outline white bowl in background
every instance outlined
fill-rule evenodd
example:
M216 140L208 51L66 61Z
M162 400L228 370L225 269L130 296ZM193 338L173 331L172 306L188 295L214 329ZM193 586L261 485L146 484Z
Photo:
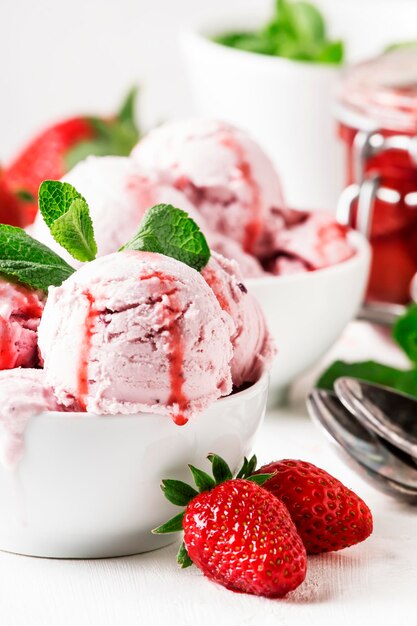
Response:
M270 331L275 340L278 352L271 369L271 402L279 400L286 387L321 358L334 343L349 322L355 317L362 303L368 277L370 261L370 247L368 242L360 233L352 231L348 236L357 253L353 257L341 263L321 270L279 277L271 276L260 278L246 279L245 283L250 291L259 301L264 311Z
M188 462L209 471L210 465L206 457L211 451L220 454L235 470L252 448L255 436L264 418L268 389L268 375L266 372L258 382L245 390L221 399L182 427L175 425L169 417L144 413L131 416L98 416L82 413L44 413L34 417L29 423L25 436L25 454L15 471L0 466L0 549L33 556L65 558L95 558L121 556L152 550L174 542L176 535L152 535L150 530L181 511L165 499L160 488L162 478L176 478L192 482L187 466Z
M182 49L190 85L199 113L230 122L248 131L270 155L283 182L284 193L289 205L301 209L321 209L335 212L337 200L343 185L342 147L336 138L336 124L333 119L333 95L340 71L336 66L296 61L237 50L211 41L210 35L219 34L230 29L236 30L255 27L253 20L236 22L236 16L232 21L222 18L214 26L199 30L183 32L181 38Z

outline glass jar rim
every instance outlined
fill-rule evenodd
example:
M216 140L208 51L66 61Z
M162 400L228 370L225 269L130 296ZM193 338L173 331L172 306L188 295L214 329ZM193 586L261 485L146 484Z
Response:
M337 96L336 116L341 122L359 129L368 130L378 128L412 133L417 132L417 44L416 47L409 47L401 48L387 52L374 59L362 62L348 69L343 73Z

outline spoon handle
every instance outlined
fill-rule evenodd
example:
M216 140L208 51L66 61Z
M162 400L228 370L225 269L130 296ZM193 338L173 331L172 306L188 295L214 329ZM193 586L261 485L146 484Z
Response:
M367 303L363 305L358 314L357 319L385 326L392 326L397 320L400 317L405 313L406 307L402 305L392 304Z

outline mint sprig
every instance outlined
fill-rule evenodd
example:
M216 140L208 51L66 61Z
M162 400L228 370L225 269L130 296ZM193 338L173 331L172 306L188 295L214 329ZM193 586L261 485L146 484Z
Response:
M333 390L334 384L338 378L347 376L390 387L404 393L417 397L417 305L412 305L407 310L397 321L392 329L393 337L404 351L414 366L408 369L399 369L373 360L349 363L339 360L333 363L321 376L315 385L319 388Z
M121 250L134 250L160 253L174 258L190 266L200 272L208 262L210 257L210 250L203 234L196 223L183 211L168 204L160 204L149 209L145 215L136 234Z
M216 36L213 40L227 46L250 52L302 61L321 63L339 64L343 61L344 51L343 41L337 40L332 40L327 37L325 21L320 11L312 3L301 1L277 0L274 14L271 20L263 27L257 31L243 32L230 32Z
M212 465L213 478L202 470L196 468L192 465L188 465L198 491L193 487L182 481L167 479L162 481L161 488L166 498L174 505L185 507L200 493L210 491L220 484L229 480L233 480L233 475L226 461L216 454L210 454L206 456ZM257 462L256 455L249 460L245 457L241 468L235 478L252 481L261 486L274 475L272 474L254 474ZM183 522L185 509L162 525L152 531L155 534L177 533L183 530ZM192 562L187 552L184 542L182 542L177 557L178 564L183 568L191 566Z
M0 273L7 277L18 281L32 288L46 291L50 285L58 286L74 272L73 268L58 255L47 247L31 237L22 229L16 227L0 224Z
M92 223L87 202L79 192L69 183L50 180L42 182L39 191L39 208L45 222L48 226L54 239L76 259L83 262L94 260L96 256L97 250Z

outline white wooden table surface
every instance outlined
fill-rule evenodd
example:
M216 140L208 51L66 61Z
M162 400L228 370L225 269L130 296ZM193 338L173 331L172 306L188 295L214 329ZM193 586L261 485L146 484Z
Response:
M180 571L175 563L176 545L155 552L126 558L90 561L47 560L0 553L0 626L133 626L163 624L202 626L245 625L315 626L365 624L383 626L416 624L417 611L417 509L397 503L369 487L336 457L325 437L308 418L302 400L288 407L269 412L257 443L256 451L261 462L282 458L302 458L325 468L359 493L373 510L375 525L374 533L365 543L338 553L309 558L307 578L303 585L283 600L268 600L231 592L209 581L195 568Z

